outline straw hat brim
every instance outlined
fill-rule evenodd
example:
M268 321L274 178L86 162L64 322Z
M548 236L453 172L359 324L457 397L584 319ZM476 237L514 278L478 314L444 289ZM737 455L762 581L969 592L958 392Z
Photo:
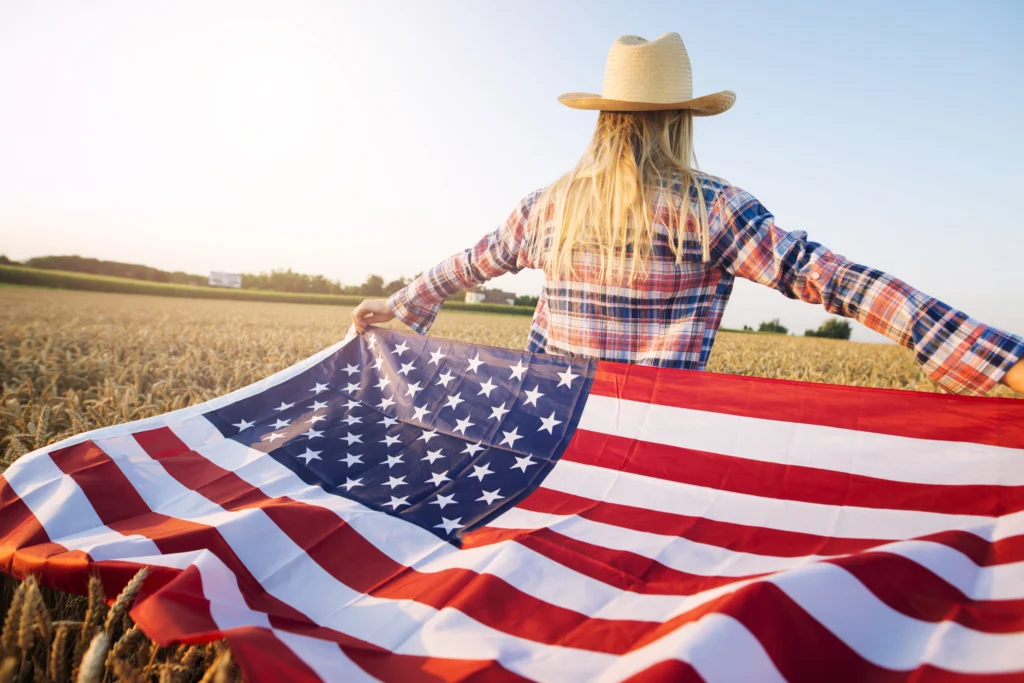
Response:
M609 99L593 93L567 93L558 97L559 102L572 108L590 110L617 111L650 111L684 109L691 110L694 116L711 116L725 112L733 106L737 95L732 91L725 90L712 94L679 102L666 103L637 102Z

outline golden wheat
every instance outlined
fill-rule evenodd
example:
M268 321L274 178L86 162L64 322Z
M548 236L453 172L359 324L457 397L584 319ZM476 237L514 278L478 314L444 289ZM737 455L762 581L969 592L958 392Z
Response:
M142 418L199 403L251 383L300 360L342 338L349 327L349 308L308 305L181 299L7 287L0 287L0 453L0 470L24 453L82 431ZM124 590L108 612L98 579L91 582L88 599L40 589L33 579L5 583L5 605L9 605L0 636L0 680L226 680L236 674L224 644L162 648L145 638L124 616L146 576L140 573ZM930 391L938 390L922 372L909 351L897 346L766 335L720 333L708 365L708 371L839 384ZM431 331L432 335L509 348L523 348L531 322L525 317L444 311ZM1012 396L1012 392L1001 386L993 395Z

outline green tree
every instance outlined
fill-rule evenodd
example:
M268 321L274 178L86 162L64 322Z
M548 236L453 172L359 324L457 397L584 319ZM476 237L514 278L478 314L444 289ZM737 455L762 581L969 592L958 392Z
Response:
M758 332L763 332L783 334L787 334L789 329L782 325L779 318L776 318L769 321L761 322L758 329Z
M849 340L852 334L852 327L849 321L836 318L830 318L820 325L817 330L813 330L809 329L805 331L805 336L810 337L828 338L845 340Z
M520 306L536 306L539 300L539 296L521 295L516 297L515 301L515 305Z
M371 274L360 288L359 293L366 296L372 296L379 297L384 296L384 280L380 275Z

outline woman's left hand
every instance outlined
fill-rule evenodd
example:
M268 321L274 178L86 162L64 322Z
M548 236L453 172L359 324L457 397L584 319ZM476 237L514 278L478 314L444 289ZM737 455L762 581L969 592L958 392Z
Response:
M388 305L386 299L368 299L363 301L352 311L351 315L352 321L358 333L363 333L368 324L380 324L391 320L395 318Z

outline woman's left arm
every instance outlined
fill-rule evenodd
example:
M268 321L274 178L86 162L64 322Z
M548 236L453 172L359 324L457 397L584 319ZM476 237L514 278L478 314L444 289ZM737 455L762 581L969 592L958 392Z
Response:
M530 265L526 245L526 225L531 207L542 190L537 190L524 197L504 222L496 229L479 240L474 246L454 254L415 279L404 288L384 299L363 301L352 313L353 324L359 332L364 331L366 324L384 322L395 317L422 336L429 330L444 301L456 293L480 284L505 273L516 273Z
M949 392L961 394L984 394L1000 382L1024 394L1024 338L993 328L883 272L853 262L808 239L805 231L786 232L775 225L774 216L751 195L734 186L720 192L712 216L711 254L716 265L733 274L777 289L788 297L822 305L828 312L856 319L868 327L911 349L929 377Z

